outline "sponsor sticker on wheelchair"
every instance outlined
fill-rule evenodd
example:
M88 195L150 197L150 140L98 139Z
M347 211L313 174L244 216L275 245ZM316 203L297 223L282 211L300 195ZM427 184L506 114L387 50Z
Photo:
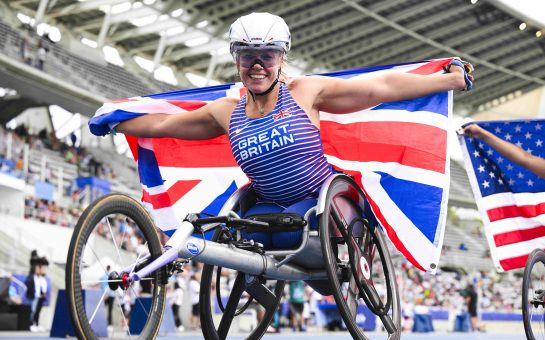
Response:
M187 243L186 247L189 252L194 255L198 254L199 253L199 249L197 245L193 243Z

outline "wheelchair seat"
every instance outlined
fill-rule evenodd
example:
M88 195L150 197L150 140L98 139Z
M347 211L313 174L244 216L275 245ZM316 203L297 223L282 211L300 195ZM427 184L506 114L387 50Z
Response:
M244 217L247 219L268 223L270 225L268 227L256 226L247 226L242 229L249 232L278 232L291 231L302 230L307 223L303 216L293 213L265 213L263 214L257 214Z

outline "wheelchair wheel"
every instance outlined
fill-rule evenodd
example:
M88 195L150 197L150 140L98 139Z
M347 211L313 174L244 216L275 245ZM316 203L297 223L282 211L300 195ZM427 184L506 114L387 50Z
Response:
M261 277L252 277L242 272L233 271L210 265L205 264L202 271L199 301L201 326L204 338L213 340L226 339L237 317L241 319L244 314L255 308L257 314L262 313L262 319L250 330L247 339L260 339L266 332L278 308L286 281L276 281L273 288L269 289L267 283ZM217 241L222 238L223 230L217 230L214 234L212 240ZM233 287L225 284L229 276L235 277ZM219 311L220 318L213 317ZM212 294L213 286L217 292ZM215 304L211 305L213 299Z
M536 249L529 256L524 270L522 296L523 318L524 326L527 339L545 339L545 252L540 249Z
M69 248L66 266L66 292L71 319L78 339L123 338L154 339L157 335L163 314L165 295L166 269L158 270L134 284L125 281L129 274L142 266L142 262L147 263L161 255L162 247L152 220L144 208L135 200L120 194L109 194L93 202L84 212L78 221L73 233ZM135 268L137 262L141 263Z
M349 176L336 176L327 188L324 211L319 215L321 246L325 257L327 274L331 284L335 300L347 328L354 339L367 339L357 317L363 302L379 318L389 335L388 339L399 339L401 331L401 325L399 294L393 266L385 241L384 236L379 227L372 227L363 217L365 199L361 190Z

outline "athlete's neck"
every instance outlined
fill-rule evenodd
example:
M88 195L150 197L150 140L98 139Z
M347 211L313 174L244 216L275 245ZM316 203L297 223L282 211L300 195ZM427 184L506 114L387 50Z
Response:
M280 87L280 83L278 83L271 92L265 95L260 95L260 96L253 94L249 91L248 92L246 106L246 112L249 117L261 117L272 111L276 104Z

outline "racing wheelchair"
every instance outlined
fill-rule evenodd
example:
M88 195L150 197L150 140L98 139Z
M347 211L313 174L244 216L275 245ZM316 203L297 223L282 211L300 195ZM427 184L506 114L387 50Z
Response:
M539 248L533 250L530 254L525 265L523 276L522 299L522 308L523 320L526 337L529 340L545 338L545 252Z
M163 247L152 219L140 203L122 194L110 194L96 200L84 211L75 228L69 248L66 269L66 289L71 318L78 338L91 339L103 337L151 339L158 335L165 307L168 277L181 270L190 259L203 263L199 300L201 326L205 339L224 339L235 329L236 319L254 303L260 305L264 313L254 328L249 331L247 339L259 339L264 335L278 308L286 280L304 280L312 286L326 287L334 297L342 318L352 337L356 339L367 339L357 319L359 306L364 303L377 316L390 339L399 339L401 331L399 294L393 266L382 230L375 222L362 191L350 176L336 173L326 180L319 194L317 205L304 216L285 214L240 217L256 202L256 195L251 185L242 186L225 203L218 216L208 218L189 214ZM292 249L266 249L259 243L245 239L240 235L245 231L263 232L296 231L302 235L299 244ZM104 301L112 291L116 295L108 334L97 334L94 323L102 322L97 315L104 309ZM100 297L92 304L86 303L85 292L94 290ZM222 288L229 271L235 282L227 289ZM315 214L319 228L311 228L308 222L310 214ZM193 237L193 233L213 232L212 239ZM134 330L133 318L136 314L143 316ZM135 296L148 296L146 301ZM105 270L111 264L112 271Z

